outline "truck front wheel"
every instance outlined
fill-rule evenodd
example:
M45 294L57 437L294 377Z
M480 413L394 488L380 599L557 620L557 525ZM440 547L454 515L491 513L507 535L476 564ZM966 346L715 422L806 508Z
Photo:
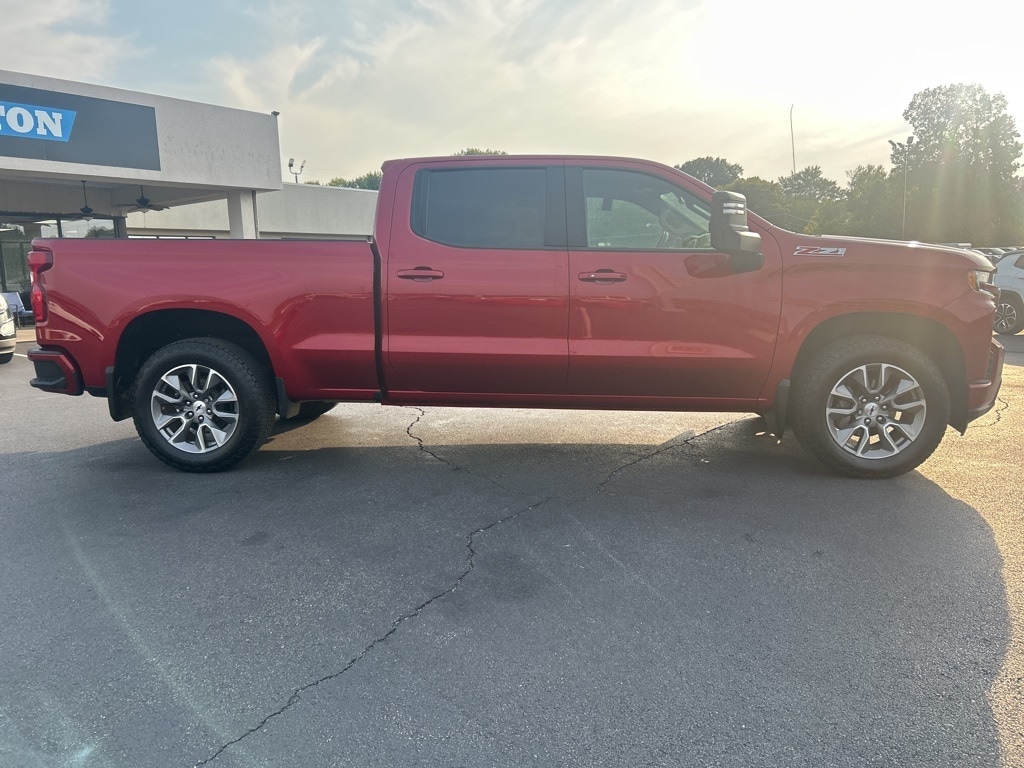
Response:
M160 460L177 469L194 472L213 472L229 469L261 446L267 440L274 417L274 404L267 376L253 357L239 346L212 338L198 338L174 342L158 350L143 365L136 379L133 396L134 423L141 440Z
M913 470L929 457L941 441L948 421L950 408L948 388L942 375L932 360L917 348L897 340L880 336L858 336L833 342L815 355L795 382L790 402L794 431L805 450L836 472L852 477L881 478L893 477Z

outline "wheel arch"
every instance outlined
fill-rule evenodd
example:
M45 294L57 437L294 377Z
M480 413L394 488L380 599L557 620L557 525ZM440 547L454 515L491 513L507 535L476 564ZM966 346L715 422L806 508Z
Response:
M919 349L935 363L945 379L950 398L950 425L961 431L965 430L968 422L967 401L968 388L965 357L960 343L955 334L939 322L925 317L898 313L853 313L830 318L817 325L805 338L797 354L793 367L793 380L802 376L807 366L821 350L834 341L854 335L875 335L889 337L909 344Z
M267 348L257 331L244 321L226 313L201 309L170 308L155 310L134 318L125 328L118 341L114 365L107 373L107 395L111 416L117 421L131 416L130 389L141 367L154 352L170 343L188 338L203 337L214 338L234 343L253 356L273 382L274 368Z

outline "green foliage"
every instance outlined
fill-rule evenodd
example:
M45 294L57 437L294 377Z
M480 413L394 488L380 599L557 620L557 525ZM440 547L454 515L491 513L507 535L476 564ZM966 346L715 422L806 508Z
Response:
M341 187L372 190L379 190L382 177L381 171L374 171L365 174L354 179L346 179L339 177L334 178L327 182L327 186Z
M113 226L94 225L88 227L86 235L87 238L92 238L111 239L115 238L115 230Z
M1003 94L991 95L980 85L956 84L927 89L914 95L903 116L913 128L913 140L893 147L891 172L878 165L862 165L848 172L845 188L824 177L819 166L812 166L770 182L758 177L740 178L743 168L718 157L696 158L675 167L711 185L744 193L750 210L777 225L796 231L883 238L904 237L904 199L906 203L906 238L932 242L971 242L979 246L1024 242L1024 181L1018 175L1024 148Z
M340 177L334 178L327 182L327 186L341 187L374 190L379 190L383 172L373 171L353 179L347 179ZM501 150L467 148L453 154L453 157L481 155L506 155L507 153ZM308 182L318 184L320 182Z
M467 148L454 153L453 154L454 157L482 155L506 155L507 153L501 150L497 150L473 148Z
M815 219L824 206L838 207L843 194L836 183L822 177L820 166L811 166L796 174L780 178L778 182L771 182L758 177L738 180L726 185L725 189L742 193L746 196L749 209L776 225L793 231L813 233ZM829 216L834 219L838 216L837 211L830 209Z
M819 203L834 202L842 198L842 193L837 183L823 176L820 166L815 165L807 167L798 172L779 178L779 183L786 195L792 198L802 198Z
M913 142L895 146L890 157L894 168L888 172L879 165L862 165L848 172L845 188L823 176L820 166L810 166L772 182L756 176L742 179L743 167L720 157L696 157L675 167L716 188L738 191L747 197L749 209L778 226L800 232L890 238L903 237L903 211L906 198L906 238L932 242L971 242L979 246L1024 242L1024 182L1018 176L1023 146L1003 94L992 95L979 85L958 84L926 89L914 95L903 116L913 128ZM327 185L379 189L381 172L372 172L354 179L333 178ZM505 155L504 151L469 147L452 156Z
M690 160L674 167L717 189L737 181L742 177L743 169L741 165L730 163L723 158L706 156Z
M780 185L756 176L743 179L739 179L725 186L724 189L741 193L746 197L748 209L766 219L777 226L788 227L789 223L785 196Z
M901 237L901 204L902 184L901 177L893 177L880 165L862 165L846 173L848 182L840 200L820 204L805 231L809 233L896 238Z
M915 94L903 116L914 130L914 142L905 150L901 146L893 149L892 160L901 177L906 164L908 208L906 236L934 242L968 241L978 245L1019 241L1024 235L1024 219L1016 176L1022 151L1019 133L1002 94L992 95L977 84L956 84L927 89Z

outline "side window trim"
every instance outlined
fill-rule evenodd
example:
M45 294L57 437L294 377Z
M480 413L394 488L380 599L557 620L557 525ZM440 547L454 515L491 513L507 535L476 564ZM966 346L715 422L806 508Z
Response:
M565 172L567 232L568 245L569 249L589 249L586 227L586 214L582 166L566 166Z

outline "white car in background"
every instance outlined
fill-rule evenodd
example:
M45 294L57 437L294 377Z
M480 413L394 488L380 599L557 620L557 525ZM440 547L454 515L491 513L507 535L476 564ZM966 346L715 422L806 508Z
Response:
M1000 296L994 320L994 330L1001 335L1011 335L1019 333L1024 329L1024 254L1012 254L998 261L993 282L1000 290Z
M16 342L16 329L15 320L6 299L0 294L0 364L8 363L13 359Z

